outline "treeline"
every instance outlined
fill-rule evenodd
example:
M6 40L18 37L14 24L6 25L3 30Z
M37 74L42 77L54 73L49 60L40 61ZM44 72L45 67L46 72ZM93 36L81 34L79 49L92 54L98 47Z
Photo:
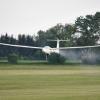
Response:
M80 45L82 46L89 45L93 45L97 44L98 41L100 37L100 12L97 12L93 15L91 15L81 16L76 19L74 24L69 24L61 25L63 24L58 24L55 26L45 31L40 30L40 31L37 32L37 36L26 35L24 34L19 34L17 38L14 38L12 34L12 36L9 36L6 32L6 35L1 35L0 38L0 42L14 44L22 45L35 46L39 46L44 47L42 46L48 45L52 47L54 47L56 46L56 42L49 42L48 39L60 39L69 40L68 42L64 42L59 45L62 46L76 46ZM17 54L21 57L35 58L40 59L40 58L44 58L45 55L39 50L31 49L19 48L13 47L1 46L0 44L0 57L5 57L10 54L12 53L16 53Z
M13 44L22 45L26 45L35 46L35 42L33 36L27 35L23 35L25 34L21 35L22 34L18 35L18 39L17 39L12 36L14 35L10 36L6 33L5 35L1 35L0 40L0 42L4 43ZM31 49L20 48L14 47L4 46L0 45L0 56L2 57L6 57L10 54L13 53L20 55L20 57L31 57L32 54L34 54L35 50Z

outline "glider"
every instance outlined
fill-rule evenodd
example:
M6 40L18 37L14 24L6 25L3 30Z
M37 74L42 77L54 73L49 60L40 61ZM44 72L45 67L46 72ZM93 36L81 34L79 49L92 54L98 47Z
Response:
M57 41L57 45L56 48L51 48L50 46L38 47L31 46L17 45L4 43L0 43L0 45L8 46L13 47L24 48L35 49L39 49L43 51L43 52L47 54L56 53L61 53L58 51L62 50L73 49L77 49L81 48L79 49L84 48L89 48L100 47L100 45L88 46L83 46L69 47L60 47L59 45L60 41L69 41L67 40L62 40L56 39L58 40L48 40L51 41Z

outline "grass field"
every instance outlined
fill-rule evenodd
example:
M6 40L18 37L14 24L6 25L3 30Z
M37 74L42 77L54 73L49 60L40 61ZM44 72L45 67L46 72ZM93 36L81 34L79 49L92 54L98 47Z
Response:
M1 63L0 66L0 100L100 100L100 66L96 66L76 65L59 65L35 64L26 64L13 65Z

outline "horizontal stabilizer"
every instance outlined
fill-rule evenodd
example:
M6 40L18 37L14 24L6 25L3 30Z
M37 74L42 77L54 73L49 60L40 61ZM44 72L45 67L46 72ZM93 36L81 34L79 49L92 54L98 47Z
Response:
M71 41L69 40L61 40L57 39L57 40L48 39L47 41Z

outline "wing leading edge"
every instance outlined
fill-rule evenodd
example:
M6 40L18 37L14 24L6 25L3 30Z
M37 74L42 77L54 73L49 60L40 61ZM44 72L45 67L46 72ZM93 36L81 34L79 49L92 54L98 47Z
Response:
M42 49L44 47L36 47L30 46L18 45L8 44L4 43L0 43L0 45L9 46L14 47L25 48L38 49Z
M62 50L65 49L76 49L87 48L100 47L100 45L96 45L92 46L84 46L72 47L64 47L58 48Z
M28 46L20 45L8 44L4 43L0 43L0 45L9 46L14 47L25 48L38 49L43 49L43 47L38 47ZM92 46L84 46L72 47L66 47L54 48L51 49L61 49L59 50L68 49L76 49L87 48L100 47L100 45L96 45Z

